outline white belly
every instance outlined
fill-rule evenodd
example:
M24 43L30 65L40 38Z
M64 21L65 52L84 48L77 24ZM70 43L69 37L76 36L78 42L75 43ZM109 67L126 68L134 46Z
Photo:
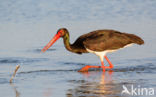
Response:
M101 59L103 62L103 57L108 53L113 52L118 50L119 49L113 50L108 50L102 51L100 52L91 50L87 48L86 49L87 51L91 53L93 53L100 57L100 61ZM133 44L129 44L123 47L123 48L131 46ZM121 48L120 47L120 49L121 49Z
M113 52L117 50L107 50L99 52L90 50L91 49L86 48L87 51L91 53L93 53L98 56L99 56L102 61L103 61L103 57L109 52Z

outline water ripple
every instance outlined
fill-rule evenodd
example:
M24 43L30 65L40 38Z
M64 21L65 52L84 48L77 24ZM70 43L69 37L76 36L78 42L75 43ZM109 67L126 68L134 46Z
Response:
M42 49L35 49L31 50L27 50L26 52L36 53L40 53ZM55 51L57 49L47 49L47 51Z
M10 83L9 82L9 80L5 78L0 78L0 84Z
M124 67L120 68L114 68L113 71L116 72L129 72L144 73L150 73L155 72L156 68L156 65L155 65L151 63L147 63L147 64L135 66ZM33 73L46 72L67 72L74 71L78 71L80 68L76 69L72 69L64 70L60 69L56 70L36 70L32 71L20 72L18 73L21 74ZM101 69L91 69L88 71L101 71ZM106 71L108 71L107 69Z
M28 63L37 62L49 60L46 58L28 58L14 57L8 57L6 58L0 58L0 63L4 64L9 63Z

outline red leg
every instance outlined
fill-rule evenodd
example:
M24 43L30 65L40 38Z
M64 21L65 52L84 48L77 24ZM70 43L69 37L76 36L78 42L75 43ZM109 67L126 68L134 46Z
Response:
M81 72L88 71L89 68L101 68L101 66L94 66L86 65L86 66L82 68L77 72Z
M101 66L102 64L101 68L103 69L103 72L105 72L105 68L104 63L105 62L101 61Z
M101 66L93 66L87 65L79 70L78 72L81 72L88 71L88 69L93 68L102 68L104 73L105 71L105 67L103 61L101 61Z
M114 67L112 63L110 61L107 56L104 56L107 61L109 64L109 66L105 66L105 68L113 69L112 68Z
M109 64L109 66L104 66L104 63L102 59L101 60L101 66L93 66L87 65L79 70L78 72L82 72L87 71L91 68L102 68L104 73L105 71L105 69L112 69L114 67L112 63L111 63L107 57L108 56L104 56L107 61Z

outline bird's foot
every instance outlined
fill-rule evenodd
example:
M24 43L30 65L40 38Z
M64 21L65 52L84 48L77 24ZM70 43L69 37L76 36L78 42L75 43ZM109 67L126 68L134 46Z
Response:
M78 71L79 72L86 72L91 68L102 68L103 72L105 72L105 69L112 69L114 67L112 66L93 66L87 65L85 66Z
M87 65L85 66L78 71L79 72L86 72L91 68L101 68L101 66L93 66Z

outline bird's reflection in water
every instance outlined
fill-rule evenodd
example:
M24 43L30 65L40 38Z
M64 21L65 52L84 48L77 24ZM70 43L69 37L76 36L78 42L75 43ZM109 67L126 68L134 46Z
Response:
M18 91L13 83L10 83L10 85L13 89L15 93L15 97L20 97L20 95L19 91Z
M51 97L52 95L52 89L50 88L49 88L45 89L45 91L43 93L43 97ZM20 97L20 93L16 88L16 86L12 83L10 83L10 85L14 91L15 93L15 97Z
M71 84L74 84L74 88L73 89L69 89L67 92L67 97L108 97L106 96L113 97L117 96L119 97L119 95L121 91L122 90L118 87L120 87L117 83L116 85L112 79L113 71L111 70L105 72L103 72L105 73L96 71L92 72L87 72L81 73L85 76L84 80L80 80L76 81L77 80L71 81L70 80Z
M52 97L52 88L48 88L44 90L46 91L43 92L43 97Z

